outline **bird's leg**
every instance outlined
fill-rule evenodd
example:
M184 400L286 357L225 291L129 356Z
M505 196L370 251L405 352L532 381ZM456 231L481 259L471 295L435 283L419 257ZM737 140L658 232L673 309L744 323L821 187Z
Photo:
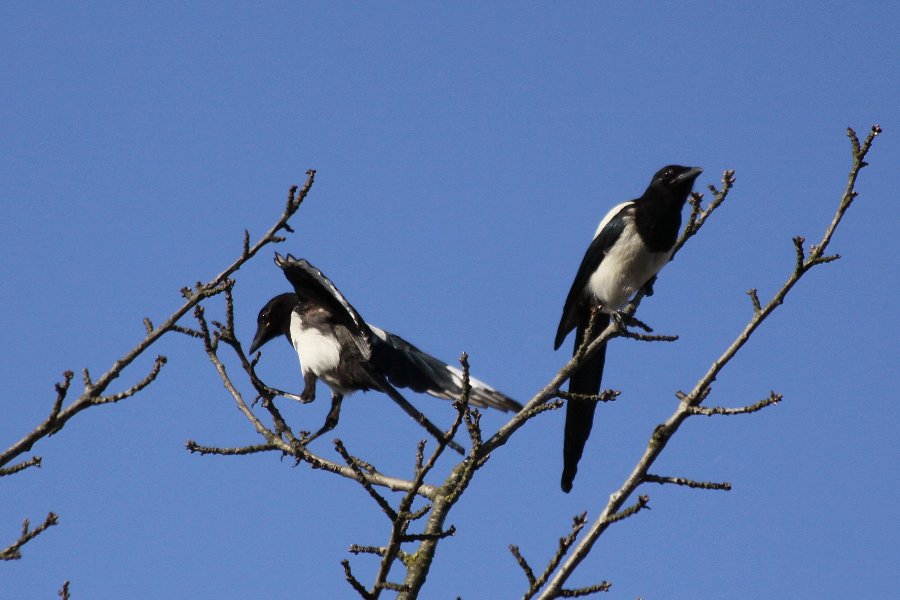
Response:
M654 275L646 282L642 288L642 293L643 291L644 296L648 297L653 296L654 292L653 287L657 279L657 275Z
M300 395L301 401L305 403L312 402L315 398L317 376L311 371L308 372L304 373L304 388Z
M338 424L340 411L343 395L333 391L332 398L332 405L323 425L317 432L303 439L301 443L305 446L323 434L335 428Z

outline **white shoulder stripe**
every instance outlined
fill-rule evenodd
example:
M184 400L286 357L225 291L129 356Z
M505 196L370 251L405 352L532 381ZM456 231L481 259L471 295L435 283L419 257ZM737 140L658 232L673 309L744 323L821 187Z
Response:
M609 223L616 214L624 208L628 206L633 204L633 201L629 201L620 204L612 208L604 217L597 228L593 237L596 238L600 233Z

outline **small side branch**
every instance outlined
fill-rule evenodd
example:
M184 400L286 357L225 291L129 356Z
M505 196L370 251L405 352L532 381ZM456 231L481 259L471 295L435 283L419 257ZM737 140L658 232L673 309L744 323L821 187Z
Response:
M21 555L20 548L41 534L49 528L58 524L58 515L50 511L43 523L34 529L30 529L30 522L27 518L23 522L21 534L18 540L0 552L0 560L8 561L21 559Z
M648 483L669 484L677 485L697 489L729 491L733 488L730 482L700 482L685 478L679 477L660 476L648 473L643 477L644 481Z
M341 563L344 570L345 578L358 595L365 600L375 600L376 596L370 594L363 584L353 575L349 560L343 559Z
M528 420L540 414L562 408L564 406L564 402L560 399L547 401L547 402L524 410L520 412L525 420Z
M754 309L754 313L756 314L760 313L762 309L758 295L758 289L752 288L746 292L751 300Z
M200 445L192 440L188 440L185 445L187 450L192 453L196 453L202 455L213 455L236 456L253 454L272 451L282 451L279 447L273 444L263 444L232 448L214 447Z
M574 400L582 402L613 402L621 395L621 391L608 389L596 395L592 394L575 393L561 390L557 390L554 394L555 397L565 400Z
M379 493L375 489L371 482L366 477L367 473L362 470L357 459L349 454L341 440L335 439L334 446L337 451L357 476L356 480L375 501L391 521L397 520L397 513L393 509L385 498Z
M610 591L611 583L604 581L599 584L582 588L570 589L563 588L560 592L559 597L566 598L575 598L584 597L598 593Z
M42 459L40 456L33 456L33 457L7 468L0 468L0 477L14 474L31 467L40 467Z
M649 503L649 496L641 495L636 503L622 511L610 515L605 521L609 524L615 523L631 517L644 510L650 510Z
M761 410L767 407L780 403L783 397L782 395L772 391L768 397L754 404L737 408L711 407L706 407L690 404L685 407L689 415L702 415L706 416L721 415L728 416L753 413Z
M529 584L530 588L535 586L537 580L532 569L525 558L522 555L518 546L510 544L509 549L520 567L523 571Z
M703 193L693 193L689 200L692 210L684 231L674 247L673 257L689 239L695 235L705 223L708 218L723 204L736 180L733 170L725 170L722 176L722 188L718 189L711 184L708 189L714 194L713 198L704 210L701 206Z
M620 335L627 339L632 339L637 341L652 342L675 342L680 338L676 335L651 335L638 333L627 330Z
M158 355L155 360L154 364L149 373L140 381L125 391L112 395L104 396L93 399L93 404L114 403L134 395L142 390L152 383L158 376L162 368L167 362L167 358L162 355Z

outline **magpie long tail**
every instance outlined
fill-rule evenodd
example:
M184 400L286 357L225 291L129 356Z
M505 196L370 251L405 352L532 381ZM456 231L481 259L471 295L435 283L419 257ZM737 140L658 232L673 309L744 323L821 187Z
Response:
M566 494L571 490L579 462L587 440L590 436L597 402L571 399L567 401L563 456L563 470L561 480L561 488ZM605 361L606 344L604 344L570 376L568 390L572 393L595 395L599 393ZM578 350L586 332L590 316L589 313L580 320L577 327L574 351ZM594 338L606 329L610 319L609 314L601 313L598 317L594 332Z
M374 373L370 373L380 382L380 389L399 405L402 409L418 423L424 427L432 436L439 440L445 440L448 446L457 452L461 455L465 455L465 449L459 444L452 440L447 440L444 433L408 401L383 377Z

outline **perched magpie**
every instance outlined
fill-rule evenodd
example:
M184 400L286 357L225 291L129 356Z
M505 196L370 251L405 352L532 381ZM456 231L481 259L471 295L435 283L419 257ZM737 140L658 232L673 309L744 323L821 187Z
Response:
M642 197L615 206L601 221L582 261L566 300L553 347L557 350L571 330L576 329L574 352L582 345L594 306L601 308L593 336L598 336L609 323L610 317L622 309L636 292L651 281L670 258L680 229L682 209L688 198L695 180L703 172L701 168L670 165L658 170ZM561 484L562 490L567 493L571 490L578 464L591 431L596 402L570 399L567 404L563 454L564 462ZM594 396L599 393L604 366L606 349L605 344L570 375L569 392Z
M283 335L292 343L298 355L304 380L304 388L300 396L303 402L314 400L317 379L321 378L332 390L332 406L324 424L316 433L306 439L307 443L337 426L343 396L358 390L379 390L388 395L438 439L443 437L442 432L432 424L397 391L396 387L403 387L442 398L454 400L462 398L462 371L438 360L396 335L367 323L327 277L305 259L297 259L290 255L285 258L276 253L275 261L296 291L275 296L260 310L257 320L258 328L250 347L251 354L273 338ZM517 411L522 405L477 379L470 377L470 405ZM450 442L452 448L463 451L458 444Z

